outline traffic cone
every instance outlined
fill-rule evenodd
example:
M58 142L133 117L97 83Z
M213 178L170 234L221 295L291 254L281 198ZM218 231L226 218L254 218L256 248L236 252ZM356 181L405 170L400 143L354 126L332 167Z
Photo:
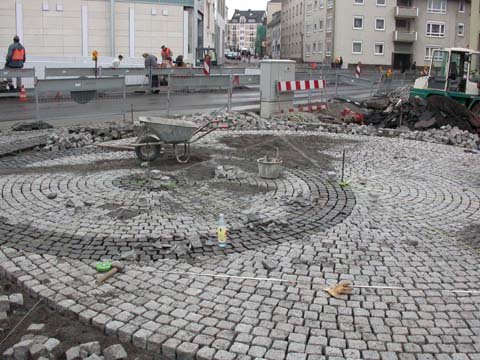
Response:
M22 85L21 88L20 96L19 98L20 102L26 102L27 100L27 96L26 91L24 87L24 85Z

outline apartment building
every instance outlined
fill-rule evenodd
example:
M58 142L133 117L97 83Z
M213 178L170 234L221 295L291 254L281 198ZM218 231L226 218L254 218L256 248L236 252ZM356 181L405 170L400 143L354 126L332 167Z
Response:
M266 21L266 13L264 10L258 11L249 9L244 11L236 10L233 15L227 26L228 28L228 33L227 38L228 46L231 50L244 51L248 51L252 54L255 54L255 49L257 30L258 25L264 25Z
M353 66L360 61L365 65L379 65L399 67L410 66L414 61L419 66L429 63L433 49L442 47L465 46L469 45L471 1L465 0L282 0L282 23L284 14L288 19L282 27L282 57L291 58L311 62L332 63L336 57L343 57L344 66Z
M280 59L281 57L281 11L278 11L272 14L272 19L267 25L267 36L266 53L269 58L274 59Z
M306 26L305 20L304 7L307 0L282 0L281 27L281 39L282 47L281 52L282 58L291 59L299 61L303 61L304 57L303 49L307 47L303 45ZM320 17L316 20L320 21Z
M266 55L272 58L280 58L281 29L281 7L282 5L281 0L272 0L267 3L267 23L266 46Z
M471 29L470 34L470 48L480 50L480 0L472 0L471 9L471 21L470 25Z
M204 39L209 46L215 46L215 22L216 0L201 0L197 15L197 38L194 29L194 0L20 0L0 0L0 55L5 53L15 34L19 35L30 56L81 57L90 57L92 50L97 50L101 56L114 56L121 53L124 57L139 58L145 51L160 56L161 46L165 45L172 49L174 56L182 54L187 61L193 61L194 47L203 46Z
M273 19L273 15L279 11L281 11L282 5L282 0L272 0L267 3L267 26Z

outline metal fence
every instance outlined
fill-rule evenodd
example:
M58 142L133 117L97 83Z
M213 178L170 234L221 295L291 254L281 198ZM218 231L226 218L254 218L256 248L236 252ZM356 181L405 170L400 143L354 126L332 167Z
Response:
M218 101L217 105L230 111L233 103L234 89L247 86L256 86L260 85L260 75L213 75L207 76L201 75L185 76L181 76L169 74L167 77L168 84L167 93L167 112L169 115L171 111L177 109L185 109L185 104L190 92L202 92L206 90L218 92ZM187 106L191 107L191 103Z
M73 106L81 103L84 109L83 113L88 113L89 116L94 115L123 115L124 117L127 110L126 101L125 77L114 77L113 78L59 79L39 80L36 85L35 90L36 119L50 118L83 116L72 111Z

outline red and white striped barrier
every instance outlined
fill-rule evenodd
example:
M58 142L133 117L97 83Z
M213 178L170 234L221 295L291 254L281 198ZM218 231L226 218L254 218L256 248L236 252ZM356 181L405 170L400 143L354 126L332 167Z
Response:
M356 67L356 72L355 74L356 78L360 78L361 76L361 65L359 62Z
M300 105L296 108L290 108L285 110L281 110L281 113L303 112L313 112L327 110L327 105L325 104L312 104L308 105Z
M298 91L307 90L322 89L326 88L326 80L305 80L303 81L279 81L277 84L277 88L278 92L283 92Z

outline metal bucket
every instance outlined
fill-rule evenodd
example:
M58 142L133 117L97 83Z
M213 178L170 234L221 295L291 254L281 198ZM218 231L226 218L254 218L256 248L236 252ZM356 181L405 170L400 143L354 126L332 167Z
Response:
M279 162L274 162L266 161L262 158L257 160L258 165L259 175L261 178L268 179L276 179L281 176L283 160Z

